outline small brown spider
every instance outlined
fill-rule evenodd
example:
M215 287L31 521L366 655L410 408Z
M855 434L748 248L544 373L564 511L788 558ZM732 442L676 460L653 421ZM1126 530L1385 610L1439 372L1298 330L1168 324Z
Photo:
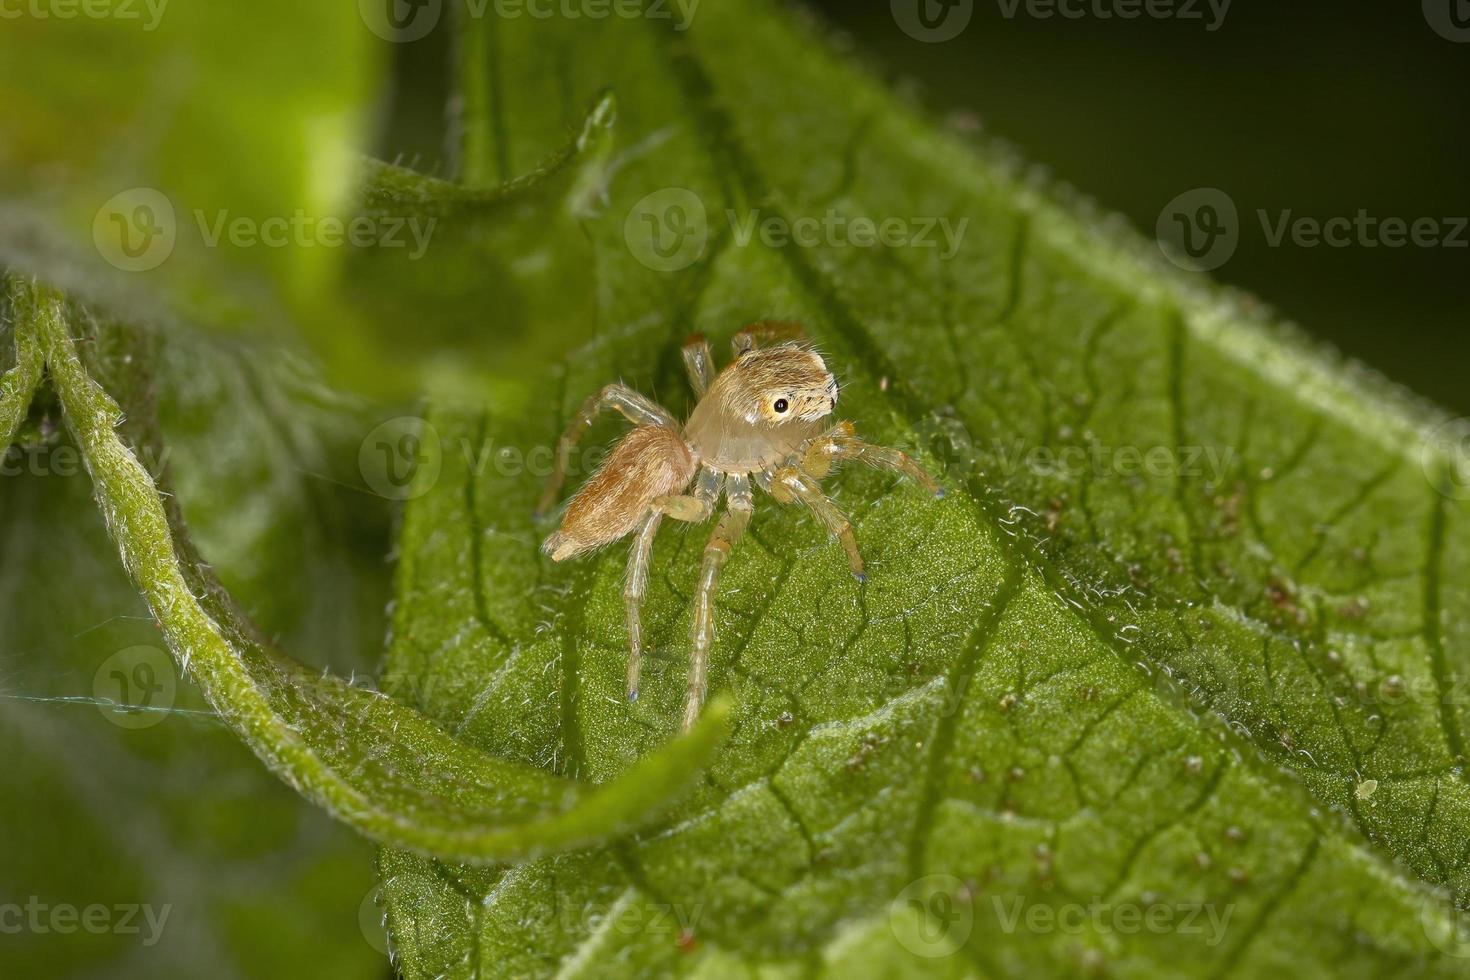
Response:
M542 549L557 561L583 554L634 533L624 592L630 653L626 693L631 701L637 697L642 646L640 608L647 589L651 546L663 517L701 523L713 513L723 493L728 504L705 548L691 631L692 651L683 729L693 726L705 696L709 653L714 637L713 602L721 569L746 528L754 510L752 482L781 503L799 502L810 508L844 547L854 576L864 581L863 564L849 521L821 489L820 482L838 461L854 460L905 475L936 496L944 495L940 484L904 452L859 441L850 422L826 425L838 399L838 384L817 352L799 343L800 326L784 322L762 322L742 330L733 340L735 359L715 377L709 345L701 335L692 336L683 349L684 362L699 402L682 428L667 410L622 384L610 384L587 400L559 441L556 462L537 512L545 513L557 499L572 448L602 409L614 409L637 425L612 450L605 463L570 500L558 530L547 538Z

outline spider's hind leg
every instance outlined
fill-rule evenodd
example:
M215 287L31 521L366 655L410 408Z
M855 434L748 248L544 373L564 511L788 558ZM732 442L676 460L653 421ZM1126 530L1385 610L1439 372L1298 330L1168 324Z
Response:
M537 516L544 515L554 504L565 478L571 451L602 410L614 409L636 425L659 425L678 430L678 424L669 412L646 397L622 384L609 384L587 399L558 440L555 463L536 511Z
M633 701L638 698L642 651L641 607L647 591L651 548L663 516L659 511L652 511L644 517L637 530L629 556L624 591L629 654L626 691L628 700Z
M692 646L688 688L682 727L685 732L691 729L697 719L706 694L709 655L715 635L714 602L722 569L730 553L743 535L755 508L748 478L742 475L729 475L726 480L727 510L722 516L705 547L691 629Z

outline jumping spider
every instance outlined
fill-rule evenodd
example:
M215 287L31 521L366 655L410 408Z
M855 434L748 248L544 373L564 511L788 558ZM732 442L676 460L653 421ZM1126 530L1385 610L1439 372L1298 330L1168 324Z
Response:
M630 655L627 680L628 699L637 698L642 647L640 608L648 586L650 549L663 517L700 523L712 515L723 491L727 505L705 548L691 631L692 651L683 729L693 726L705 696L709 653L714 637L713 604L721 569L746 528L754 509L752 483L784 504L799 502L810 508L844 547L854 577L864 580L863 563L850 523L819 485L838 461L854 460L906 476L937 497L944 495L941 485L904 452L859 441L851 422L826 423L838 400L838 384L817 352L799 342L800 326L783 322L762 322L742 330L733 340L735 359L715 376L710 348L703 336L693 335L683 348L683 357L698 403L682 427L667 410L622 384L610 384L586 401L559 441L555 465L537 512L545 513L556 501L573 447L601 410L614 409L636 425L612 450L605 463L570 500L558 530L545 539L543 550L559 562L634 534L624 592Z

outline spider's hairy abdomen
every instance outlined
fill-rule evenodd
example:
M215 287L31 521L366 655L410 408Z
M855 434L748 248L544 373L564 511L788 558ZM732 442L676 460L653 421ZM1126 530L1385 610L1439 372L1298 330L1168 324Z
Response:
M568 504L559 530L548 537L542 547L556 562L599 548L630 534L656 498L679 493L690 483L698 464L678 432L660 425L644 425L633 429L616 444L600 469L584 483Z

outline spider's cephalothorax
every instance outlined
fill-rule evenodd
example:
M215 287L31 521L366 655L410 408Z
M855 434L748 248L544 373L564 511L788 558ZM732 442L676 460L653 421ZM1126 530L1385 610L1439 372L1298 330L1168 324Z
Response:
M559 442L556 465L540 505L543 512L555 502L573 446L602 408L614 409L636 424L568 504L559 529L547 538L543 549L558 562L634 534L624 593L630 649L628 698L637 698L642 643L640 609L646 591L651 543L664 516L696 523L712 515L723 493L727 506L706 546L692 626L691 668L683 725L686 730L696 719L705 694L709 652L714 636L713 602L721 569L753 514L753 484L783 503L799 502L809 507L843 544L854 576L863 580L863 564L848 520L823 492L819 482L839 460L855 460L905 475L936 496L944 492L934 479L904 452L859 441L850 422L828 423L838 399L838 385L819 354L797 341L801 329L792 323L770 322L753 325L734 337L735 359L715 377L709 346L702 337L692 337L684 349L684 360L699 402L682 426L663 408L623 385L608 385L586 402Z

